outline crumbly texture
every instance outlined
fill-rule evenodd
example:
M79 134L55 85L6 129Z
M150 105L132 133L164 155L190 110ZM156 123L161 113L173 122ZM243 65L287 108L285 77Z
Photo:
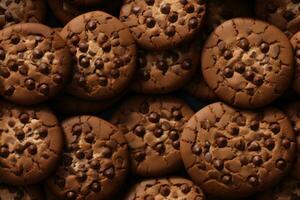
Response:
M191 39L197 33L203 22L206 8L204 0L189 0L191 1L183 0L125 0L120 13L120 20L128 26L138 44L142 47L148 49L154 49L159 50L173 47L187 40Z
M184 164L187 171L195 183L201 187L206 193L221 198L237 198L248 197L256 192L265 190L276 184L280 179L284 177L289 170L294 160L296 146L295 137L292 126L287 116L280 111L274 108L268 108L258 111L248 111L235 109L220 102L208 105L198 112L189 120L184 129L181 140L180 149Z
M16 1L8 0L1 0L0 3L0 29L19 23L31 22L34 23L43 22L45 18L46 14L46 6L44 0L14 0Z
M197 66L199 62L199 53L196 48L194 44L186 44L176 48L163 51L152 51L140 50L138 54L138 69L133 81L131 85L132 90L139 93L146 93L153 94L166 93L174 91L182 87L191 77L195 72Z
M95 116L76 116L67 119L61 123L65 134L65 149L63 153L61 163L54 174L46 182L47 186L54 194L63 199L78 200L85 199L89 200L112 199L112 198L120 188L124 182L128 171L128 158L127 145L123 136L115 126Z
M133 39L127 27L116 18L110 15L100 11L94 11L79 16L68 23L60 33L67 42L73 55L74 65L74 74L71 82L66 91L72 95L87 100L97 100L114 98L124 91L128 85L132 77L135 70L136 60L136 47Z
M133 186L133 187L125 198L124 200L163 200L176 199L185 200L183 199L190 200L205 200L205 196L201 189L197 186L191 181L187 179L179 177L170 177L166 178L160 178L145 180L142 181Z
M296 136L297 146L300 146L300 102L294 101L293 101L284 106L284 110L285 112L288 116L292 123ZM294 167L291 173L296 179L300 181L300 169L299 171L300 165L300 148L297 148L296 157L295 164L294 162Z
M156 97L144 96L134 96L123 103L113 116L111 120L113 124L117 125L124 135L128 143L131 159L131 168L133 173L143 176L160 176L169 174L181 168L182 164L179 149L179 140L181 136L181 133L185 124L193 114L193 111L183 101L173 97L161 96Z
M0 106L0 181L8 184L17 185L28 185L36 183L42 180L50 174L56 166L63 147L63 141L62 132L57 120L53 113L49 109L42 107L23 107L17 106L1 101Z
M256 20L243 18L237 18L225 22L218 27L210 36L206 42L202 52L202 73L208 85L219 98L231 105L246 108L254 108L261 107L270 103L283 94L288 87L293 74L293 53L291 45L287 37L277 28L264 22Z
M30 105L46 101L59 93L69 79L71 74L71 57L70 52L63 39L53 30L51 28L41 24L33 23L27 23L23 24L19 24L3 29L0 33L0 95L9 100L15 103L25 105Z
M44 199L43 194L40 189L36 186L17 187L15 186L0 185L0 199L3 200L42 200Z
M283 181L278 185L271 189L263 193L257 195L256 200L298 200L300 197L300 190L299 186L300 182L297 180L291 178L287 178L287 179Z
M294 78L293 84L293 88L299 95L300 93L300 31L293 35L291 39L291 43L293 47L294 51L294 55L295 63L294 62L295 67Z
M300 1L298 0L256 0L256 15L257 17L274 25L281 29L283 31L284 31L287 36L291 36L295 33L300 30L299 28L300 26Z

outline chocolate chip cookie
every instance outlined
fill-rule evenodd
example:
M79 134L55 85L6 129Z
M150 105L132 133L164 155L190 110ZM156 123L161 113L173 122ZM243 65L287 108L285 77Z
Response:
M69 118L62 122L62 126L65 134L65 148L60 165L57 169L54 175L47 180L47 187L56 195L61 199L76 200L87 199L91 200L106 199L113 199L112 196L114 196L123 184L128 170L128 159L127 144L123 136L115 126L97 117L91 116L74 116L76 117Z
M90 6L94 6L100 3L101 2L103 1L101 0L69 0L70 4L75 4L79 6L86 6L84 7Z
M277 28L264 22L256 20L243 18L237 18L225 22L218 27L210 36L204 46L202 53L202 73L208 85L218 97L229 104L240 107L247 108L254 108L261 107L270 103L282 95L288 87L293 74L293 50L287 37Z
M277 109L273 108L268 108L258 111L251 111L241 110L228 106L220 102L208 105L195 114L187 123L183 132L180 144L180 149L184 164L187 171L195 183L199 185L206 193L221 198L238 198L247 197L259 191L265 190L277 183L289 170L294 160L296 147L295 138L292 126L287 116Z
M256 0L256 16L265 21L267 21L276 26L286 33L286 35L290 36L297 32L298 31L300 31L300 1L298 0Z
M36 183L42 180L50 174L56 166L58 160L63 147L63 139L61 129L55 116L48 108L42 107L23 107L17 106L1 101L0 104L0 172L0 182L15 185L27 185Z
M294 101L290 102L289 102L284 108L285 113L287 114L292 123L296 137L297 145L300 146L300 102ZM300 181L300 170L299 172L300 164L300 148L297 148L296 159L295 163L294 164L294 168L292 171L292 175L297 179Z
M125 136L128 143L131 159L131 168L133 173L143 176L162 176L176 171L181 168L182 164L179 149L180 148L179 141L183 128L185 124L193 114L193 112L189 106L179 99L173 97L161 96L157 97L143 96L135 96L124 102L112 117L112 123L118 126Z
M30 105L43 102L55 96L65 85L71 74L71 58L69 49L63 39L51 28L41 24L33 23L26 23L24 24L19 24L8 27L0 31L0 95L9 100L15 103L25 105Z
M42 22L44 21L46 14L46 6L44 0L13 0L15 1L9 0L1 0L0 3L0 29L16 24L20 23L31 22L35 23Z
M125 200L150 200L159 199L163 200L172 199L176 199L199 200L205 200L205 196L201 189L197 186L191 181L185 178L177 177L170 177L168 178L160 178L145 180L141 181L135 185L133 187L125 198Z
M293 84L293 88L299 95L300 93L300 31L293 35L291 39L291 43L294 49L295 67L294 80Z
M194 44L185 44L187 45L182 45L176 48L162 51L154 51L140 50L138 54L138 70L134 78L134 80L131 86L132 90L139 93L149 93L151 94L166 93L174 91L182 87L191 77L194 73L198 64L199 60L199 55L200 51L197 51Z
M72 80L67 89L68 93L79 98L90 100L98 100L114 98L124 91L128 85L135 71L136 59L136 48L135 43L127 27L114 17L101 11L92 12L86 13L77 17L68 23L61 32L60 34L67 42L73 55L74 63L74 74Z
M42 200L44 199L43 194L40 189L36 186L28 186L22 187L10 186L1 184L0 187L0 199L3 200Z
M257 195L257 196L256 200L296 200L300 199L300 189L299 187L300 181L290 178L287 178L287 179L280 183L278 185L271 189L263 193Z
M191 39L196 34L203 23L206 7L204 0L129 0L125 0L120 13L120 20L128 26L138 44L142 47L148 49L154 49L159 50L176 46L184 41Z

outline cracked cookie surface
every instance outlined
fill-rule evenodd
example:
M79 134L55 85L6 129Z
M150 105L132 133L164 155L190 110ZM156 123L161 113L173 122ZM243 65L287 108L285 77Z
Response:
M183 132L180 144L180 149L184 164L187 171L195 183L199 185L206 193L222 198L238 198L247 197L257 192L267 189L275 184L286 175L294 160L296 145L293 129L287 116L280 111L274 108L266 108L256 112L236 109L219 102L206 106L193 116L187 123Z
M87 116L77 116L69 118L62 122L62 125L65 136L65 149L63 153L61 163L52 177L49 178L46 183L48 187L54 194L63 199L74 200L79 200L84 199L88 200L111 199L120 188L119 187L124 183L128 168L128 157L127 144L124 137L115 126L95 116Z
M18 23L22 23L29 22L36 23L41 22L45 19L46 15L46 6L44 1L42 0L14 0L16 1L8 0L1 0L0 3L0 27L1 29Z
M74 65L74 76L66 91L72 95L83 99L92 100L96 100L107 99L115 97L122 93L128 85L135 71L136 59L136 48L135 43L127 27L116 18L110 15L100 11L86 13L77 17L68 23L60 33L67 42L73 55Z
M300 93L300 31L293 35L291 39L291 43L293 47L294 51L295 69L294 75L293 88L299 95Z
M39 190L41 189L36 186L34 186L18 187L14 186L0 185L0 199L3 200L43 200L44 198L42 192Z
M15 103L25 105L30 105L43 102L55 96L65 85L71 74L71 57L70 52L63 39L52 28L36 23L25 23L11 26L0 31L0 87L0 94L5 98Z
M203 22L206 8L204 0L189 0L191 1L183 0L126 0L121 9L120 16L120 20L128 26L135 39L140 46L147 49L159 49L159 50L173 47L185 41L190 39L197 33Z
M131 89L136 92L143 93L155 94L172 92L182 87L191 77L194 73L198 64L199 58L199 53L196 48L194 44L187 44L176 48L163 51L148 51L140 49L138 53L138 68L136 73L131 84Z
M157 97L143 96L134 96L122 104L118 111L113 116L111 120L113 124L117 125L124 135L128 143L131 159L131 168L134 173L143 176L157 176L169 174L179 169L182 165L179 149L179 140L181 136L181 133L185 124L193 114L193 110L181 100L173 97L161 96Z
M8 184L19 185L27 185L36 183L42 180L50 174L56 166L58 160L63 147L63 141L62 132L57 120L53 113L48 108L42 107L24 107L16 106L1 100L0 105L0 181Z
M231 105L246 108L252 108L261 107L270 103L282 95L288 87L293 74L293 53L291 45L288 39L280 30L273 26L261 21L250 19L240 18L236 18L223 23L211 34L203 48L202 55L202 73L208 85L219 98Z
M300 30L300 1L298 0L256 0L256 15L257 17L274 25L281 29L283 31L284 31L287 36L291 36L295 33Z
M160 178L154 179L144 180L134 185L133 187L125 198L125 200L167 200L172 199L185 200L205 200L205 196L201 189L197 186L191 181L185 178L179 177L170 177L166 178Z

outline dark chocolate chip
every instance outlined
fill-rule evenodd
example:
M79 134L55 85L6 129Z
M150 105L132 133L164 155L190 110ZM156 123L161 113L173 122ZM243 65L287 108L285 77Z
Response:
M279 159L276 163L276 167L281 170L284 170L286 168L287 164L285 160L281 159Z
M169 196L170 192L171 192L169 186L161 186L160 191L160 193L161 195L166 197Z
M144 136L145 132L145 130L144 126L140 125L137 125L134 130L134 133L139 136L141 137Z
M264 144L267 149L272 150L275 146L275 141L272 139L270 138L266 140Z
M255 130L254 131L258 130L259 126L259 122L257 121L252 121L250 124L250 126L251 130Z
M88 133L84 138L87 143L93 143L95 139L95 137L93 133Z
M13 35L11 38L11 42L14 44L18 44L20 41L20 37L16 35Z
M26 79L24 83L25 87L29 90L34 90L35 88L35 81L33 79L29 78L27 79Z
M63 83L63 77L61 75L57 74L56 74L54 75L53 76L53 80L56 84L60 84Z
M0 76L5 77L3 78L8 78L10 75L10 71L6 68L0 68Z
M37 153L37 146L35 144L31 144L27 149L29 153L33 155Z
M37 49L34 49L33 52L33 57L34 59L38 59L42 58L44 54L41 50Z
M134 154L134 159L139 162L143 161L145 159L146 155L144 152L138 152Z
M163 129L159 128L158 128L154 130L153 134L157 137L159 137L163 135Z
M192 64L193 64L191 59L186 59L182 62L181 67L182 69L186 70L190 70L192 68Z
M239 142L235 144L235 148L241 151L245 150L245 146L246 146L245 142L242 140L239 141Z
M165 14L169 14L171 7L169 3L166 3L162 4L160 9L161 13Z
M263 78L260 76L258 76L256 75L253 80L253 83L258 86L261 86L263 83Z
M194 29L196 29L198 26L198 19L194 17L193 17L189 19L188 24L189 28Z
M165 34L170 37L174 36L176 31L176 30L175 26L168 26L165 30Z
M213 161L213 164L216 169L221 170L223 169L224 165L223 161L218 159L217 159Z
M104 175L108 178L111 179L115 176L115 172L113 167L111 167L109 168L104 171Z
M88 44L84 42L80 42L79 45L79 50L82 52L87 52L88 48L89 48Z
M174 141L178 140L180 136L179 135L178 131L174 130L172 130L169 135L170 139L173 141Z
M196 144L192 146L192 152L196 155L200 155L202 152L201 147L197 144Z
M0 157L5 158L7 158L8 157L10 152L9 151L8 147L7 146L4 146L0 147Z
M290 21L294 19L295 18L295 14L291 11L290 10L286 10L285 12L284 10L283 17L288 21Z
M92 160L90 163L91 168L96 170L100 168L100 163L96 160Z
M253 160L253 162L256 166L260 166L263 162L262 158L260 157L262 156L254 156L252 162Z
M79 62L81 63L79 63L80 65L81 66L85 68L89 67L90 63L90 61L87 57L83 56L84 57L81 57Z
M85 156L84 152L82 150L78 150L75 152L75 156L79 159L83 159Z
M239 127L232 127L230 133L233 135L238 135L239 133Z
M107 86L108 82L108 80L105 76L101 76L100 78L99 76L99 85L103 87Z
M256 177L252 176L251 176L248 178L248 182L252 185L254 186L258 185L258 179Z
M18 130L15 132L15 136L16 136L18 140L23 140L25 138L25 134L23 130Z
M265 43L267 42L262 42L260 46L260 48L263 53L267 53L269 50L269 44Z
M222 136L220 138L219 136L216 140L216 142L219 148L222 148L227 146L227 138Z
M227 67L228 68L225 68L223 73L226 78L231 78L233 76L234 72L232 69Z
M158 153L163 154L165 151L165 145L162 143L158 143L155 147L155 149Z
M87 176L85 172L78 172L76 176L76 179L80 182L84 182L87 178Z
M65 195L67 200L75 200L77 198L77 194L73 191L69 191L65 193L67 194Z
M39 92L45 95L48 95L50 91L49 90L49 86L46 84L41 84L39 87Z
M239 42L238 45L239 47L246 51L249 50L249 42L246 38L242 38Z
M103 157L108 158L110 158L111 157L113 152L112 151L109 147L105 147L102 152Z
M12 96L15 90L16 89L12 86L10 86L5 90L4 95L7 96Z
M193 13L195 9L193 5L192 4L188 4L190 5L185 6L185 11L188 13Z
M283 139L282 142L283 147L287 149L289 149L291 145L291 142L287 139Z
M253 80L255 76L255 73L251 71L246 71L244 74L246 80L250 81L254 81Z
M91 190L96 193L101 191L101 185L97 182L93 182L91 185Z
M185 194L189 193L191 191L191 187L187 184L183 184L180 186L180 190Z
M134 14L138 14L141 9L141 7L136 5L132 7L132 11Z
M224 175L222 178L222 182L226 184L227 184L231 183L232 179L231 175Z
M28 123L30 118L28 114L26 113L22 113L19 115L19 119L21 123L26 124Z
M147 17L145 20L145 22L148 28L153 28L155 26L156 22L154 18L152 17Z
M150 114L148 118L150 122L155 123L159 122L160 118L160 115L158 113L154 112L150 113Z
M227 60L231 59L233 55L232 56L232 52L229 50L225 50L223 55L226 60Z
M154 0L145 0L148 6L149 5L150 6L154 4Z
M280 132L280 127L278 123L272 123L269 128L270 128L271 131L276 134Z
M169 22L173 23L177 21L178 17L178 14L175 12L171 12L168 17Z
M50 67L45 63L41 63L38 68L41 73L46 74L46 75L50 73Z
M96 21L94 20L90 20L87 25L87 28L91 31L96 29L97 25Z

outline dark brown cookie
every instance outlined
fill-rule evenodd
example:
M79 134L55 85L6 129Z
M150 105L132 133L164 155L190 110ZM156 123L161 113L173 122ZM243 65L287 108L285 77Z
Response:
M13 0L15 1L9 0L1 0L0 3L0 29L19 23L32 22L32 23L43 22L45 18L46 14L46 6L44 0Z
M179 169L182 165L179 149L179 140L181 136L181 133L185 124L193 114L193 110L181 100L173 97L161 97L139 96L135 96L124 102L112 117L112 123L118 126L121 131L123 132L128 143L131 159L131 166L133 173L143 176L159 176L171 173Z
M44 200L44 198L43 194L40 189L36 186L28 186L22 187L10 186L1 184L0 187L0 199L3 200Z
M110 15L100 11L86 13L77 17L68 23L61 32L60 34L67 42L71 49L74 60L75 73L69 86L66 91L74 96L84 99L91 100L97 100L114 98L124 91L128 85L135 71L136 57L136 46L128 28L117 19Z
M123 136L115 126L97 117L91 116L77 116L68 119L62 122L62 126L65 134L66 142L62 160L54 175L47 180L47 187L56 195L62 199L73 200L78 200L85 199L89 200L110 199L115 195L124 182L128 169L128 159L127 144Z
M296 136L297 146L300 147L300 102L298 101L292 101L294 102L289 102L284 108L285 113L287 114L292 123ZM296 159L294 166L294 168L292 171L292 175L297 179L300 181L300 169L299 171L300 165L300 148L297 148Z
M167 0L126 0L122 8L121 7L120 17L121 21L125 23L129 28L138 44L142 47L148 49L155 49L159 50L176 46L178 44L190 39L197 33L203 22L206 8L204 0L175 0L171 1Z
M201 189L197 186L191 181L185 178L177 177L171 177L167 178L160 178L145 180L142 181L133 186L133 187L125 198L124 200L152 200L156 199L163 200L179 199L194 200L205 200L205 196Z
M23 24L19 24L8 27L0 31L0 94L5 98L17 104L29 105L39 103L45 101L54 96L62 89L67 81L68 81L71 74L71 59L69 49L64 41L52 28L36 23L27 23Z
M86 6L84 7L91 6L95 6L101 2L103 1L101 0L69 0L70 4L75 4L79 6Z
M283 181L273 188L263 193L257 195L256 200L299 200L300 198L300 189L299 187L300 181L290 178L287 178L287 179Z
M194 73L198 64L200 51L194 48L194 44L185 44L187 45L180 46L176 48L162 51L152 51L140 50L138 54L139 67L133 82L131 86L132 90L141 93L149 93L151 94L166 93L177 90L183 86L191 77Z
M36 183L42 180L50 174L56 166L58 160L63 147L63 141L62 132L57 120L53 113L48 108L42 107L23 107L17 106L1 101L0 104L0 172L0 181L8 184L19 185L27 185Z
M295 67L294 80L293 84L293 88L299 95L300 93L300 31L293 35L291 39L291 43L294 49Z
M259 191L262 191L272 186L285 176L294 160L295 152L296 148L295 137L292 126L287 116L280 111L274 108L267 108L255 112L235 109L220 102L206 106L202 109L191 118L186 125L183 132L180 144L180 151L187 171L197 185L198 184L206 193L222 198L239 198L246 197Z
M261 19L267 21L276 26L286 33L286 35L290 36L299 31L300 31L300 1L298 0L256 0L256 15Z
M270 103L283 94L288 87L293 74L293 53L292 48L288 39L280 30L275 27L264 22L251 19L239 18L227 21L222 24L212 33L204 46L202 53L202 73L208 85L218 97L229 104L246 108L252 108L261 107Z

